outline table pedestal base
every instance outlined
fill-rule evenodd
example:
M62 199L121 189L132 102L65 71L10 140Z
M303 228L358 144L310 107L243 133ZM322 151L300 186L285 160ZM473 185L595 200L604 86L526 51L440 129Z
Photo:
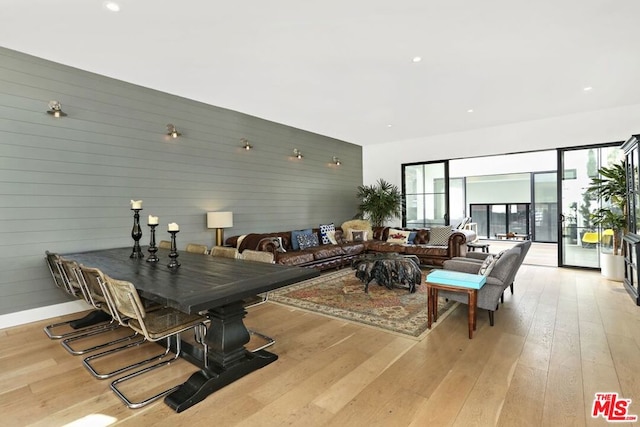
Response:
M207 396L240 378L277 360L278 356L269 352L261 349L260 351L253 353L246 351L244 358L234 365L226 368L211 368L194 373L187 382L181 385L177 390L165 397L165 403L179 413L205 399ZM220 372L212 372L216 370L220 370Z

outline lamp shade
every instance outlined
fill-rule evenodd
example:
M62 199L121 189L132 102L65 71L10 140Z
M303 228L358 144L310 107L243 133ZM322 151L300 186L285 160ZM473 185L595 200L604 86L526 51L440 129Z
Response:
M233 227L233 212L207 212L207 228L226 228Z

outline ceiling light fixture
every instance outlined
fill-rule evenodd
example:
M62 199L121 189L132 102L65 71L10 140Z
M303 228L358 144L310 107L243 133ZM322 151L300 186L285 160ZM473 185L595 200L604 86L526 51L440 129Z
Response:
M181 133L177 131L176 127L172 124L167 124L167 128L168 130L167 135L175 139L182 135Z
M412 61L415 63L417 63L421 61L423 59L419 56L414 56L416 57L413 57Z
M468 108L467 113L472 113L475 111L473 109L469 109Z
M253 147L246 138L241 138L242 148L243 148L247 151L251 150Z
M590 86L586 87L585 88L584 86L583 91L587 92L592 90L593 88Z
M333 163L338 166L340 166L341 165L341 161L338 157L334 156L332 158Z
M120 11L120 7L119 4L116 3L111 1L106 1L103 3L103 7L108 10L112 12L118 12Z
M293 151L295 157L299 159L302 159L304 157L301 152L301 151L296 148Z
M67 116L67 114L63 112L61 108L61 104L57 101L53 100L49 102L49 110L46 112L51 115L52 115L57 118Z

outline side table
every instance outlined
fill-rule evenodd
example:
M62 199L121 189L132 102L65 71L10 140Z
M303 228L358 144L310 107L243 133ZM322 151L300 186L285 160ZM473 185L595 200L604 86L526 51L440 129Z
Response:
M476 318L477 292L486 282L486 277L482 275L464 273L444 270L435 270L427 275L426 279L426 283L428 298L428 319L427 326L430 330L432 323L437 322L438 290L444 290L454 292L468 293L468 316L469 340L473 338L473 332L476 328Z
M467 249L471 251L475 251L475 249L480 249L482 252L487 253L489 252L489 243L488 243L469 242L471 243L467 243Z

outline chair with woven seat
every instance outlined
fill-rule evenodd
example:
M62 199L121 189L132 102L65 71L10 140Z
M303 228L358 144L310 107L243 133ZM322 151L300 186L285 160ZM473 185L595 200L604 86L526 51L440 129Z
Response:
M186 252L202 254L208 254L208 247L205 245L192 243L188 243L185 249Z
M101 311L97 310L81 318L73 319L68 321L60 322L48 325L43 329L50 339L63 339L88 333L88 332L101 330L105 327L105 323L111 320L110 316ZM45 259L50 272L56 286L75 299L81 299L90 304L89 298L79 284L70 264L65 268L62 258L57 254L46 251L46 255ZM56 332L63 329L66 332Z
M167 340L166 350L163 355L135 363L130 366L141 366L156 359L156 363L117 379L111 383L111 388L125 403L130 408L138 408L146 405L176 390L179 385L170 388L138 402L133 402L120 390L119 385L134 378L170 364L180 356L181 350L181 333L192 329L196 332L196 341L203 345L203 366L208 367L208 360L207 356L208 348L204 339L206 333L205 318L201 316L188 314L172 308L167 307L149 312L145 310L137 291L132 283L111 278L105 275L106 280L103 286L103 292L113 303L121 318L128 318L127 324L131 328L144 336L147 341L154 342L161 340ZM164 358L171 352L171 341L175 341L175 356L169 359Z
M161 249L171 249L171 243L170 241L162 240L158 243L158 247Z
M238 258L237 249L233 247L217 246L213 246L210 252L211 256L227 258L234 259Z
M85 289L85 293L89 296L90 302L96 309L105 311L111 317L111 321L108 327L106 325L104 331L100 330L92 331L84 334L71 337L62 341L62 346L70 353L76 355L80 355L84 354L125 342L135 343L144 341L134 330L131 334L88 347L77 349L71 345L75 343L105 332L117 329L123 326L117 319L114 308L110 305L101 288L100 281L105 279L103 273L98 269L75 264L73 268L79 283Z

